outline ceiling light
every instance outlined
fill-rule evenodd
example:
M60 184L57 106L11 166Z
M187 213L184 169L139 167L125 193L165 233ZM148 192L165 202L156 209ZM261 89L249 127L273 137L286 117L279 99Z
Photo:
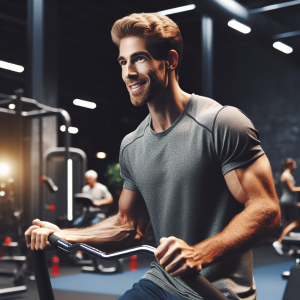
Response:
M91 109L95 109L96 107L96 103L92 102L79 99L75 99L73 102L73 104L79 106Z
M248 34L251 30L251 28L235 20L232 20L228 22L228 26L236 30L245 34Z
M4 164L0 164L0 174L2 175L6 175L8 172L8 166Z
M8 108L12 110L16 108L16 105L12 103L11 104L10 103L8 107L10 107Z
M5 196L5 192L4 191L0 191L0 196Z
M0 68L1 68L13 71L18 72L20 73L24 71L24 67L19 65L14 64L3 61L0 60Z
M278 41L274 43L273 46L275 48L278 50L279 50L287 54L291 54L289 53L293 52L293 48L292 48L289 46L281 42Z
M103 152L98 152L96 155L97 158L104 159L107 157L107 154Z
M69 127L68 131L70 132L68 133L74 134L78 133L78 128L74 127ZM63 132L65 132L66 128L65 124L64 126L63 124L61 127L60 125L60 130Z
M164 15L168 15L182 12L192 10L196 8L197 7L194 4L188 5L175 8L165 10L157 12Z

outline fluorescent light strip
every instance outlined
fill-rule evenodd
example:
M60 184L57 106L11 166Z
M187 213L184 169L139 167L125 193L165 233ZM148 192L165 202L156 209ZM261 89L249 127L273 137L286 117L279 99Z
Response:
M253 14L267 11L274 10L282 8L291 6L300 4L300 0L295 0L297 1L291 1L284 3L276 4L267 6L260 8L249 10L249 14Z
M24 67L19 65L14 64L3 61L0 60L0 68L6 69L12 71L20 73L24 71Z
M168 15L182 12L192 10L196 8L197 7L193 4L189 5L179 7L166 10L161 11L157 12L164 15Z
M96 104L93 102L83 100L79 99L75 99L73 102L73 104L79 106L91 109L95 109L96 108Z
M249 33L250 31L251 33L251 28L235 20L232 20L228 22L228 26L236 30L245 34Z
M274 43L273 46L275 48L278 50L279 50L287 54L291 54L289 53L293 52L293 48L292 48L289 46L281 42L278 41Z
M275 39L279 39L288 37L300 35L300 30L296 31L290 32L278 34L273 36L272 38Z
M67 212L67 217L69 221L72 221L73 219L73 169L72 160L70 159L68 159L67 164L67 205L68 203Z
M79 130L77 129L79 128L73 127L70 126L68 129L69 133L74 134L78 133ZM66 126L65 125L61 125L63 126L60 126L60 130L63 132L67 131L66 130Z

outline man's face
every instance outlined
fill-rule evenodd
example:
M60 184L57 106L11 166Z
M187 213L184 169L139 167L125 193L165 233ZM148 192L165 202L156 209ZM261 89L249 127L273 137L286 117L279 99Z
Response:
M85 176L86 182L90 187L93 187L97 181L97 180L92 178L88 176Z
M131 102L136 106L140 106L151 101L162 92L165 90L168 83L168 79L164 61L154 59L153 57L147 49L145 40L139 37L131 36L122 39L120 43L118 60L122 69L122 77L130 94Z

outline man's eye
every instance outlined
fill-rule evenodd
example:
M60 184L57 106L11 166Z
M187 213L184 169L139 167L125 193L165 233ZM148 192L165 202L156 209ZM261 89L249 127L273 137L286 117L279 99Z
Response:
M138 57L137 56L136 61L140 61L144 60L144 57Z

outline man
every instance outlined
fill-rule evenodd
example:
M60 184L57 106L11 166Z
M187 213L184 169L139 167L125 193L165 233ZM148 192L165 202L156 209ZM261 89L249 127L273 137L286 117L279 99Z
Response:
M90 170L85 173L85 177L87 185L83 186L82 193L87 194L91 196L93 200L93 205L98 207L89 206L89 225L95 224L102 220L108 211L108 205L113 203L113 198L105 185L101 184L97 181L98 174L94 170ZM73 223L73 227L82 227L84 221L86 224L86 219L84 219L84 216L79 216Z
M93 203L95 206L99 206L101 207L105 206L109 204L113 204L113 198L106 186L97 182L98 175L94 170L90 170L85 173L85 177L87 185L83 187L82 192L83 193L91 195L93 199Z
M54 225L36 220L26 233L27 245L33 249L45 249L49 233L53 233L72 243L83 242L105 251L114 251L135 246L141 243L151 220L158 245L155 255L157 260L141 281L119 299L200 299L196 293L181 280L180 276L199 271L230 299L256 299L256 292L252 272L252 246L272 232L280 224L280 211L274 187L270 165L260 145L258 134L250 120L238 108L224 107L211 99L188 94L180 89L178 81L179 68L182 57L182 39L178 26L167 17L159 14L133 14L116 22L112 29L112 38L119 48L119 61L122 71L122 77L130 94L131 102L136 106L147 105L150 113L135 131L126 136L122 142L120 152L121 175L125 179L124 186L119 202L119 214L90 227L77 230L61 230Z

